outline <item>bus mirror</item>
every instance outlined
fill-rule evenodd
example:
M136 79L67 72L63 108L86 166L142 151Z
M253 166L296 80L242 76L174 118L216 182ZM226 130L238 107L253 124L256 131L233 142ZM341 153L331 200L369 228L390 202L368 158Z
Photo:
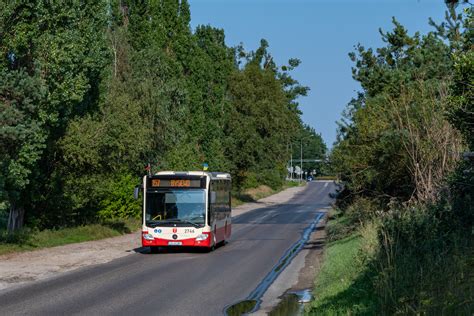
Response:
M139 197L140 190L140 186L138 184L136 187L135 185L134 192L134 198L137 200Z

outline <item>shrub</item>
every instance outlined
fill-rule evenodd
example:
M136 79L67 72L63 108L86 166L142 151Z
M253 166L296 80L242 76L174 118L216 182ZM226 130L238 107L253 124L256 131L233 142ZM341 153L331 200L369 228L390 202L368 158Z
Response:
M383 218L379 236L381 247L380 255L375 260L375 265L378 270L378 276L375 282L381 305L382 312L388 314L436 314L465 313L471 308L474 285L469 278L470 271L468 264L473 257L472 248L472 240L465 234L469 233L459 227L455 229L448 223L452 218L452 212L449 204L439 204L434 206L424 207L413 207L393 210Z
M106 198L101 201L101 208L97 216L102 220L116 219L139 218L141 213L140 208L140 202L134 199L133 194L134 187L137 185L137 179L128 174L126 174L118 178L117 182L111 181L107 188L108 193Z
M282 187L284 180L284 175L278 170L264 170L259 173L257 178L261 184L267 185L268 186L275 190Z
M29 244L31 240L32 230L28 228L24 228L20 229L12 233L8 233L7 230L0 230L0 244Z
M345 209L345 213L353 222L357 222L361 224L374 218L378 209L379 209L377 201L373 199L369 199L364 197L360 197L355 199L353 203Z

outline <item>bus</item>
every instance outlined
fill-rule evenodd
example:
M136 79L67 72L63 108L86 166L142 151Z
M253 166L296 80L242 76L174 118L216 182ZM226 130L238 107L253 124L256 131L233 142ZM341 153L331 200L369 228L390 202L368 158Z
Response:
M142 246L151 248L151 252L157 252L160 247L177 246L198 247L212 251L219 244L223 244L231 237L231 177L229 173L198 171L179 172L171 171L163 171L152 175L147 175L143 177L142 185L135 190L135 197L138 198L138 192L142 191L143 211L142 234Z

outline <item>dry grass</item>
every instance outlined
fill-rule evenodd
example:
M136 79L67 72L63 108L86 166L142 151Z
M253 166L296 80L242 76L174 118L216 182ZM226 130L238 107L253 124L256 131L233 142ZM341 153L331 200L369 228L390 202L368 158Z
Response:
M301 182L301 183L294 181L287 181L284 185L277 189L273 189L266 185L261 185L255 188L247 189L239 193L234 193L232 196L232 206L238 206L245 203L250 202L254 202L260 199L264 198L282 191L286 189L291 187L302 186L306 185L306 182Z

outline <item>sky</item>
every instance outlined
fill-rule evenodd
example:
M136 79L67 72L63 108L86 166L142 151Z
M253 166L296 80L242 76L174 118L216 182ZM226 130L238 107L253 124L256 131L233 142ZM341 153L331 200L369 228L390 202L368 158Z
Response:
M336 139L337 123L346 105L360 90L360 85L352 79L351 69L353 65L347 54L354 50L354 45L360 42L363 46L376 48L384 45L378 30L391 30L393 16L413 34L417 31L423 34L433 29L428 23L429 16L437 22L442 22L446 8L442 0L189 0L191 6L192 28L202 24L224 29L228 46L235 46L242 43L247 51L258 49L261 37L269 41L269 50L278 65L286 64L289 58L298 58L303 62L291 75L302 84L311 88L308 96L299 99L303 121L321 134L329 149Z

